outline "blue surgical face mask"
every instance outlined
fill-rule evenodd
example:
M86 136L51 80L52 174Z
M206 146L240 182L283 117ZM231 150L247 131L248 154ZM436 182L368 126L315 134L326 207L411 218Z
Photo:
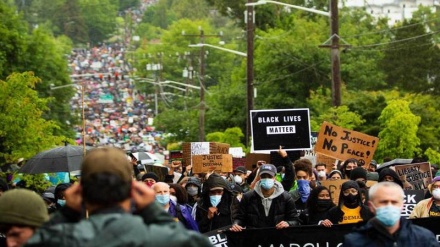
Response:
M58 199L57 201L57 205L58 204L62 207L64 207L66 202L66 200Z
M163 206L169 203L170 199L170 195L169 194L165 194L161 195L157 194L159 195L156 195L156 202L157 202Z
M401 208L395 206L389 205L376 208L373 204L373 206L376 211L376 216L375 216L379 222L381 222L384 226L389 227L395 225L400 218L401 216Z
M274 185L274 179L270 178L265 178L260 180L260 184L262 188L267 190L271 189Z
M211 205L214 207L218 207L216 206L220 203L222 196L222 195L211 195L210 198Z

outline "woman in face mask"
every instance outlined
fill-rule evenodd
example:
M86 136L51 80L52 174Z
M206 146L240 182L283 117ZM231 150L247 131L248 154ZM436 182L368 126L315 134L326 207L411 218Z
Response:
M64 207L66 201L65 200L64 194L65 190L69 188L72 184L70 183L62 183L57 185L54 192L56 205L57 210L63 207Z
M318 186L312 190L307 200L306 206L305 210L301 212L300 216L301 224L304 225L323 225L328 227L333 224L327 219L328 217L327 213L331 208L335 206L332 200L330 192L328 188L323 186Z
M191 205L189 206L194 207L197 202L199 201L201 192L201 183L199 179L195 177L189 177L186 183L185 188L186 191L188 196L188 205Z
M358 167L358 161L355 159L346 159L340 169L343 177L343 179L350 179L351 175L351 171L355 168Z
M367 206L362 203L362 200L359 186L357 182L351 180L343 183L341 188L338 205L330 209L328 213L329 220L334 224L341 224L356 223L362 221L366 221L373 217L373 215Z

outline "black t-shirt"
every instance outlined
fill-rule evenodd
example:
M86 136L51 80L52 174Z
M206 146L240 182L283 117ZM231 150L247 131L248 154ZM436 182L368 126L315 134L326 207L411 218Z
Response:
M439 217L440 215L440 206L438 206L434 203L436 202L433 202L429 211L429 217Z

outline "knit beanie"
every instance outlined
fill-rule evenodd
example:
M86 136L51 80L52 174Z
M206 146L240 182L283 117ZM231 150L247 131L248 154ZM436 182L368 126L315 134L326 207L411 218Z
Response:
M111 147L105 147L101 148L97 148L93 149L88 152L83 160L82 164L81 173L81 181L86 180L92 179L93 175L105 173L113 174L119 177L123 181L131 184L132 178L133 168L126 155L125 152L120 149Z
M149 173L145 173L142 177L142 181L143 181L148 178L154 179L157 182L159 182L159 178L156 173L152 172L147 172Z
M48 220L49 217L46 205L41 196L34 192L30 190L24 189L13 189L5 192L0 198L0 224L19 225L29 226L34 227L38 227Z
M354 180L355 181L357 179L362 178L366 180L367 180L367 172L364 168L360 167L357 167L353 169L350 176L350 180Z

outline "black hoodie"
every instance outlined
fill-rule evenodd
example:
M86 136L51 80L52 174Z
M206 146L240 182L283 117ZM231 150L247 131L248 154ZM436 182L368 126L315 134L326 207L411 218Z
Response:
M393 177L395 183L396 183L403 188L403 184L400 178L396 172L389 168L383 168L380 172L378 182L383 182L386 175Z

